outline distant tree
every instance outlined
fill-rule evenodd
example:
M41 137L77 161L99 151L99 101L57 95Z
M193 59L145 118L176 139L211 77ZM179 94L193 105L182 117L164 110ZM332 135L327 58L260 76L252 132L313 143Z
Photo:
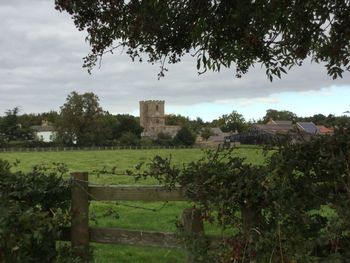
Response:
M295 120L299 121L308 122L312 122L318 125L325 125L327 117L325 115L321 114L316 114L312 116L302 117L297 117L297 119Z
M322 114L316 114L311 117L311 121L315 123L316 124L325 124L326 118L326 116Z
M23 126L19 121L18 112L19 114L19 109L20 108L16 107L15 108L11 110L6 110L5 115L0 123L0 133L2 133L4 138L8 141L28 140L32 140L33 139L33 135L29 128L27 127L23 127Z
M41 125L42 119L40 115L42 114L35 114L31 113L29 114L23 114L18 116L18 120L23 126L28 127L36 125Z
M59 121L55 124L58 131L58 136L65 144L75 144L80 146L91 145L98 145L103 141L105 132L102 120L105 114L99 104L99 98L93 93L85 93L80 95L76 92L72 92L68 96L64 105L60 107L61 108Z
M350 16L349 2L345 0L291 0L287 1L277 0L273 1L263 0L249 1L227 0L193 0L189 1L179 0L158 1L150 0L133 0L127 1L105 0L55 0L56 8L61 11L67 11L72 17L78 29L87 32L87 39L91 47L91 53L85 59L84 65L90 70L105 53L112 53L116 48L126 49L126 53L134 60L142 61L146 52L150 63L161 62L160 76L164 75L164 63L178 63L184 55L191 52L197 63L197 68L200 73L210 70L219 71L222 67L235 68L237 77L243 75L256 63L262 64L266 69L266 74L271 80L275 76L279 77L294 66L301 66L304 60L308 58L325 65L328 74L334 78L342 76L342 72L350 69L349 64L350 50L349 46L350 36L349 32Z
M268 109L266 112L265 116L263 118L263 122L266 123L270 120L287 120L292 121L297 119L297 115L294 113L290 111L284 110L280 110L282 111L272 109Z
M5 112L5 116L0 124L0 129L1 131L5 136L8 140L14 140L18 139L18 131L19 127L18 122L18 115L19 109L20 108L16 107L12 110L8 110Z
M174 144L173 138L168 134L166 133L162 133L162 132L157 135L157 140L156 138L155 143L158 145L165 146L169 146Z
M219 118L212 120L212 122L210 124L211 127L224 127L225 123L224 117L223 119L221 115Z
M1 131L0 134L0 147L4 147L8 141L7 142L7 138Z
M204 128L201 132L201 136L204 140L208 140L210 137L211 135L212 137L213 133L210 128Z
M115 117L116 119L116 125L114 131L114 137L117 138L121 137L124 133L132 133L139 138L141 138L141 133L143 129L140 125L139 119L138 118L131 115L125 114L120 114Z
M142 146L149 147L154 145L154 141L150 138L141 138L140 141L140 145Z
M118 140L120 145L127 146L136 146L140 144L140 139L136 134L129 131L122 134L120 138Z
M18 120L22 125L24 127L28 127L36 125L41 125L42 123L42 121L47 121L51 124L55 124L59 117L59 114L55 111L49 111L51 112L47 112L35 114L34 113L24 114L18 116Z
M224 132L228 132L230 131L234 132L235 131L241 132L247 127L245 119L241 113L240 115L237 111L233 111L233 112L227 115L223 115L221 118L223 119L224 123L224 125L220 127Z
M185 126L189 124L190 123L190 119L179 114L178 115L172 114L169 114L165 115L165 124L168 125L174 125Z
M341 126L347 126L350 122L350 116L343 115L339 116L336 116L332 114L330 114L327 116L326 116L322 114L315 114L315 115L308 117L298 117L297 120L299 121L303 121L312 122L318 125L324 125L328 127Z
M181 128L176 135L174 139L174 142L177 144L181 144L189 146L194 144L195 143L196 137L191 131L188 127L184 126L186 127Z
M40 113L42 120L46 120L50 123L55 123L57 120L59 115L57 111L48 111L50 112L46 112L41 114Z
M207 125L202 119L198 117L194 120L192 120L188 117L183 116L178 114L179 115L172 114L170 114L165 116L165 124L168 125L177 125L182 127L186 126L190 128L190 130L194 131L196 133L200 131L201 129Z
M198 133L199 133L202 128L207 126L207 124L199 117L198 116L195 120L191 120L189 124L189 127L193 132Z
M103 144L107 145L113 143L114 140L118 138L119 135L120 138L119 131L119 124L116 116L113 115L108 113L109 112L105 112L101 118L100 120L100 124L104 133L104 140Z
M334 126L341 127L349 127L350 125L350 117L345 115L341 115L343 116L338 116L334 118Z

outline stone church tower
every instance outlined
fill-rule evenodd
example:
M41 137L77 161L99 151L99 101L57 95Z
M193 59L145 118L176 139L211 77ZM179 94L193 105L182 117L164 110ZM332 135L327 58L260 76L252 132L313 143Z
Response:
M165 101L157 100L149 100L147 101L140 101L140 124L144 129L142 136L147 137L157 137L157 135L165 130L165 108L164 110Z

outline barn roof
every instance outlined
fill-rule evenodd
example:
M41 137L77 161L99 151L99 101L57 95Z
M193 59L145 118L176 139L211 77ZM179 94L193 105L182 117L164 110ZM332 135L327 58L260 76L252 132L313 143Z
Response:
M310 134L316 134L318 133L318 129L316 125L312 122L297 122L297 124L301 129Z
M266 132L273 134L286 134L293 130L293 125L291 124L254 124L254 128L255 127Z
M324 125L317 125L318 131L319 129L320 134L332 134L334 133L334 129L332 128L325 127Z
M35 126L31 126L30 128L35 131L38 132L47 132L51 131L51 132L55 131L54 127L53 126L49 126L33 125Z

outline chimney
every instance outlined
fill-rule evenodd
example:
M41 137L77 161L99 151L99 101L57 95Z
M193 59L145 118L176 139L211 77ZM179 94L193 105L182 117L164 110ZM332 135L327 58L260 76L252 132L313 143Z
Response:
M49 122L48 121L44 119L43 121L42 119L42 123L41 126L45 127L49 126Z

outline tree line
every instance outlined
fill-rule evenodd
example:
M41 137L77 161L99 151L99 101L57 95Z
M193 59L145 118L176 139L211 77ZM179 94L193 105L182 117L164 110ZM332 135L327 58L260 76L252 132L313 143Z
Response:
M135 146L142 145L160 145L164 146L175 145L190 145L194 144L197 135L201 135L204 139L208 139L213 134L210 128L214 127L218 127L224 132L241 132L248 128L254 123L267 123L270 119L277 120L306 121L311 121L319 125L324 125L328 127L343 125L350 122L350 117L345 115L339 116L318 114L308 117L298 117L295 113L285 110L277 110L271 109L267 110L265 116L258 120L246 120L243 115L235 111L221 116L209 122L204 121L200 118L193 119L180 115L170 114L165 116L165 121L166 125L180 125L182 128L174 138L167 134L160 133L156 139L151 139L141 138L141 134L144 128L140 126L139 118L128 114L112 114L102 108L97 95L93 93L78 94L77 92L72 92L67 96L66 101L59 110L36 114L20 114L20 109L16 107L5 112L4 116L0 117L0 146L19 147L44 146L98 146L131 145ZM53 127L56 132L54 141L50 143L44 143L36 138L34 131L31 127L41 125L43 121L47 122Z

